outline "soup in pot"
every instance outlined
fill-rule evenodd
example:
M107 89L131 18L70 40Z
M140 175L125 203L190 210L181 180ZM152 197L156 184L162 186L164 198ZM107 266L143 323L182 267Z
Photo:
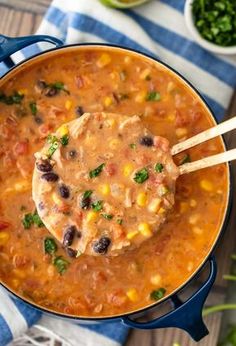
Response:
M158 218L165 208L152 201L150 190L154 190L163 169L162 162L157 162L156 170L144 184L140 184L136 193L129 198L135 219L129 221L130 232L126 234L125 218L113 211L90 210L78 208L79 217L89 214L95 228L101 218L110 228L111 222L120 234L132 242L142 233L145 239L140 246L110 257L106 251L101 251L100 256L92 256L79 251L65 249L46 229L36 209L32 196L32 178L35 161L34 154L44 146L45 141L50 141L50 151L56 148L51 135L62 125L80 117L85 113L116 113L125 116L139 116L144 127L154 136L167 138L171 146L214 125L211 115L198 95L179 77L164 66L140 55L125 50L106 47L80 47L59 50L33 60L2 79L0 87L0 281L18 295L31 302L46 309L67 314L86 317L113 316L141 309L167 296L183 285L195 273L211 250L219 234L225 214L228 198L228 167L223 164L179 177L176 182L175 203L156 232L150 237L150 217L147 213L148 208ZM92 203L109 200L114 192L121 191L117 197L122 208L126 208L127 196L123 187L125 179L133 179L131 172L137 144L127 138L127 155L124 161L117 155L105 158L106 166L101 168L102 160L90 167L90 171L103 171L108 177L97 187L102 197ZM173 157L177 166L224 150L222 140L218 138ZM70 161L76 160L80 154L77 148L68 147L64 136L65 154ZM92 182L91 186L84 184L83 190L79 185L79 198L92 198L91 192L84 196L85 191L92 191L94 187ZM107 138L100 138L101 145L109 149L111 145L119 154L119 140L111 144ZM88 163L92 156L94 141L88 136L86 151ZM146 159L144 151L140 158L139 168L146 167ZM54 196L54 202L60 204L58 195ZM62 188L65 197L69 191ZM137 179L143 179L145 174L141 174ZM66 215L69 211L65 209L61 211ZM107 248L103 241L99 246Z

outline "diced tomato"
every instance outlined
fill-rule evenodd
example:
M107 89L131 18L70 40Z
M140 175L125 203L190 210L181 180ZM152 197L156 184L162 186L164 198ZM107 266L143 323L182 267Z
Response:
M16 142L15 147L14 145L13 151L15 155L15 156L22 155L26 155L28 152L29 148L29 144L28 140L26 140L22 141Z
M155 136L154 139L154 146L156 146L156 147L161 149L162 151L167 152L169 151L169 142L166 138L158 136Z
M117 165L114 163L110 163L106 165L104 169L105 173L109 176L114 176L116 174L117 170Z
M136 163L139 165L145 165L149 163L150 163L150 158L145 154L141 154L135 158Z
M10 225L10 223L2 220L0 220L0 231L5 229L9 227Z

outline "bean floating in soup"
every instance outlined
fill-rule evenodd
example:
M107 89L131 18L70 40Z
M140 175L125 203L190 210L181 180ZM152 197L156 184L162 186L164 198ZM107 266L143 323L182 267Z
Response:
M123 50L106 47L73 47L48 53L49 55L35 58L0 80L0 281L26 300L50 310L78 316L108 316L117 315L141 309L170 294L184 284L201 265L216 241L224 218L228 195L228 174L227 165L223 164L179 177L176 183L175 204L166 217L166 221L156 233L139 247L116 256L90 256L83 254L77 258L72 258L73 252L66 252L45 227L35 208L32 198L31 182L35 162L34 153L42 148L48 136L53 133L63 124L80 117L84 113L105 112L140 116L143 126L154 135L167 138L171 146L214 125L209 112L197 94L180 78L164 66L140 55ZM174 159L177 165L190 160L195 160L223 151L223 142L217 138L179 155ZM150 202L143 190L143 195L135 197L135 205L139 205L138 217L145 222L147 208ZM126 137L127 151L132 157L137 149L132 141ZM71 160L76 160L79 153L71 147L68 153ZM155 180L161 173L155 172L145 183L155 185ZM114 163L123 175L123 163L117 158ZM71 191L60 185L60 192L66 197ZM89 169L100 171L94 160ZM101 178L105 176L107 167L102 167ZM100 145L110 145L105 137ZM66 151L70 145L70 140L61 150ZM106 181L110 190L113 178ZM108 226L115 220L104 219ZM139 162L140 168L146 167L146 162ZM138 147L142 150L148 151L148 146ZM125 193L121 202L123 206L126 199ZM92 201L95 196L86 194ZM45 162L43 170L49 169ZM139 184L140 193L144 185ZM52 153L58 145L52 146ZM98 194L99 200L106 200ZM62 143L68 142L65 136ZM93 190L86 186L86 191ZM159 164L157 170L163 169ZM100 166L104 161L97 162Z

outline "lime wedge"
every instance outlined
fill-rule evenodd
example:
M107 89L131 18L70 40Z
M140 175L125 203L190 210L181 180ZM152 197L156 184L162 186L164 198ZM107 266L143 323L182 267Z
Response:
M105 5L110 7L124 9L133 7L138 6L144 3L150 1L148 0L100 0L101 3Z

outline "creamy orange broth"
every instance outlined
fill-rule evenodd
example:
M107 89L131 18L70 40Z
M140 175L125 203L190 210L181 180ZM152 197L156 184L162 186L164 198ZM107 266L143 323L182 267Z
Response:
M96 257L84 255L74 259L69 257L58 243L58 249L51 255L45 252L44 246L45 240L51 234L41 224L34 212L35 208L31 195L31 181L34 163L34 153L42 147L46 137L63 123L71 120L85 112L115 112L127 115L139 114L145 126L155 135L166 137L172 145L213 125L213 121L198 96L191 91L187 85L171 72L149 60L127 52L104 48L79 48L63 54L59 53L32 65L19 72L11 79L2 82L0 89L5 95L0 95L0 195L0 277L2 282L15 292L26 299L51 310L79 316L110 316L135 310L154 303L156 299L166 296L186 282L201 264L213 246L223 220L228 195L227 174L227 165L220 165L182 176L177 180L175 205L166 222L158 233L139 248L113 258L105 256ZM219 152L223 150L222 142L217 138L188 151L191 161ZM175 158L177 165L188 158L185 152ZM61 268L54 260L60 256L66 264ZM21 98L18 94L8 99L16 91L25 97ZM21 104L6 105L15 101ZM60 82L55 88L50 84ZM25 218L26 213L31 217Z

